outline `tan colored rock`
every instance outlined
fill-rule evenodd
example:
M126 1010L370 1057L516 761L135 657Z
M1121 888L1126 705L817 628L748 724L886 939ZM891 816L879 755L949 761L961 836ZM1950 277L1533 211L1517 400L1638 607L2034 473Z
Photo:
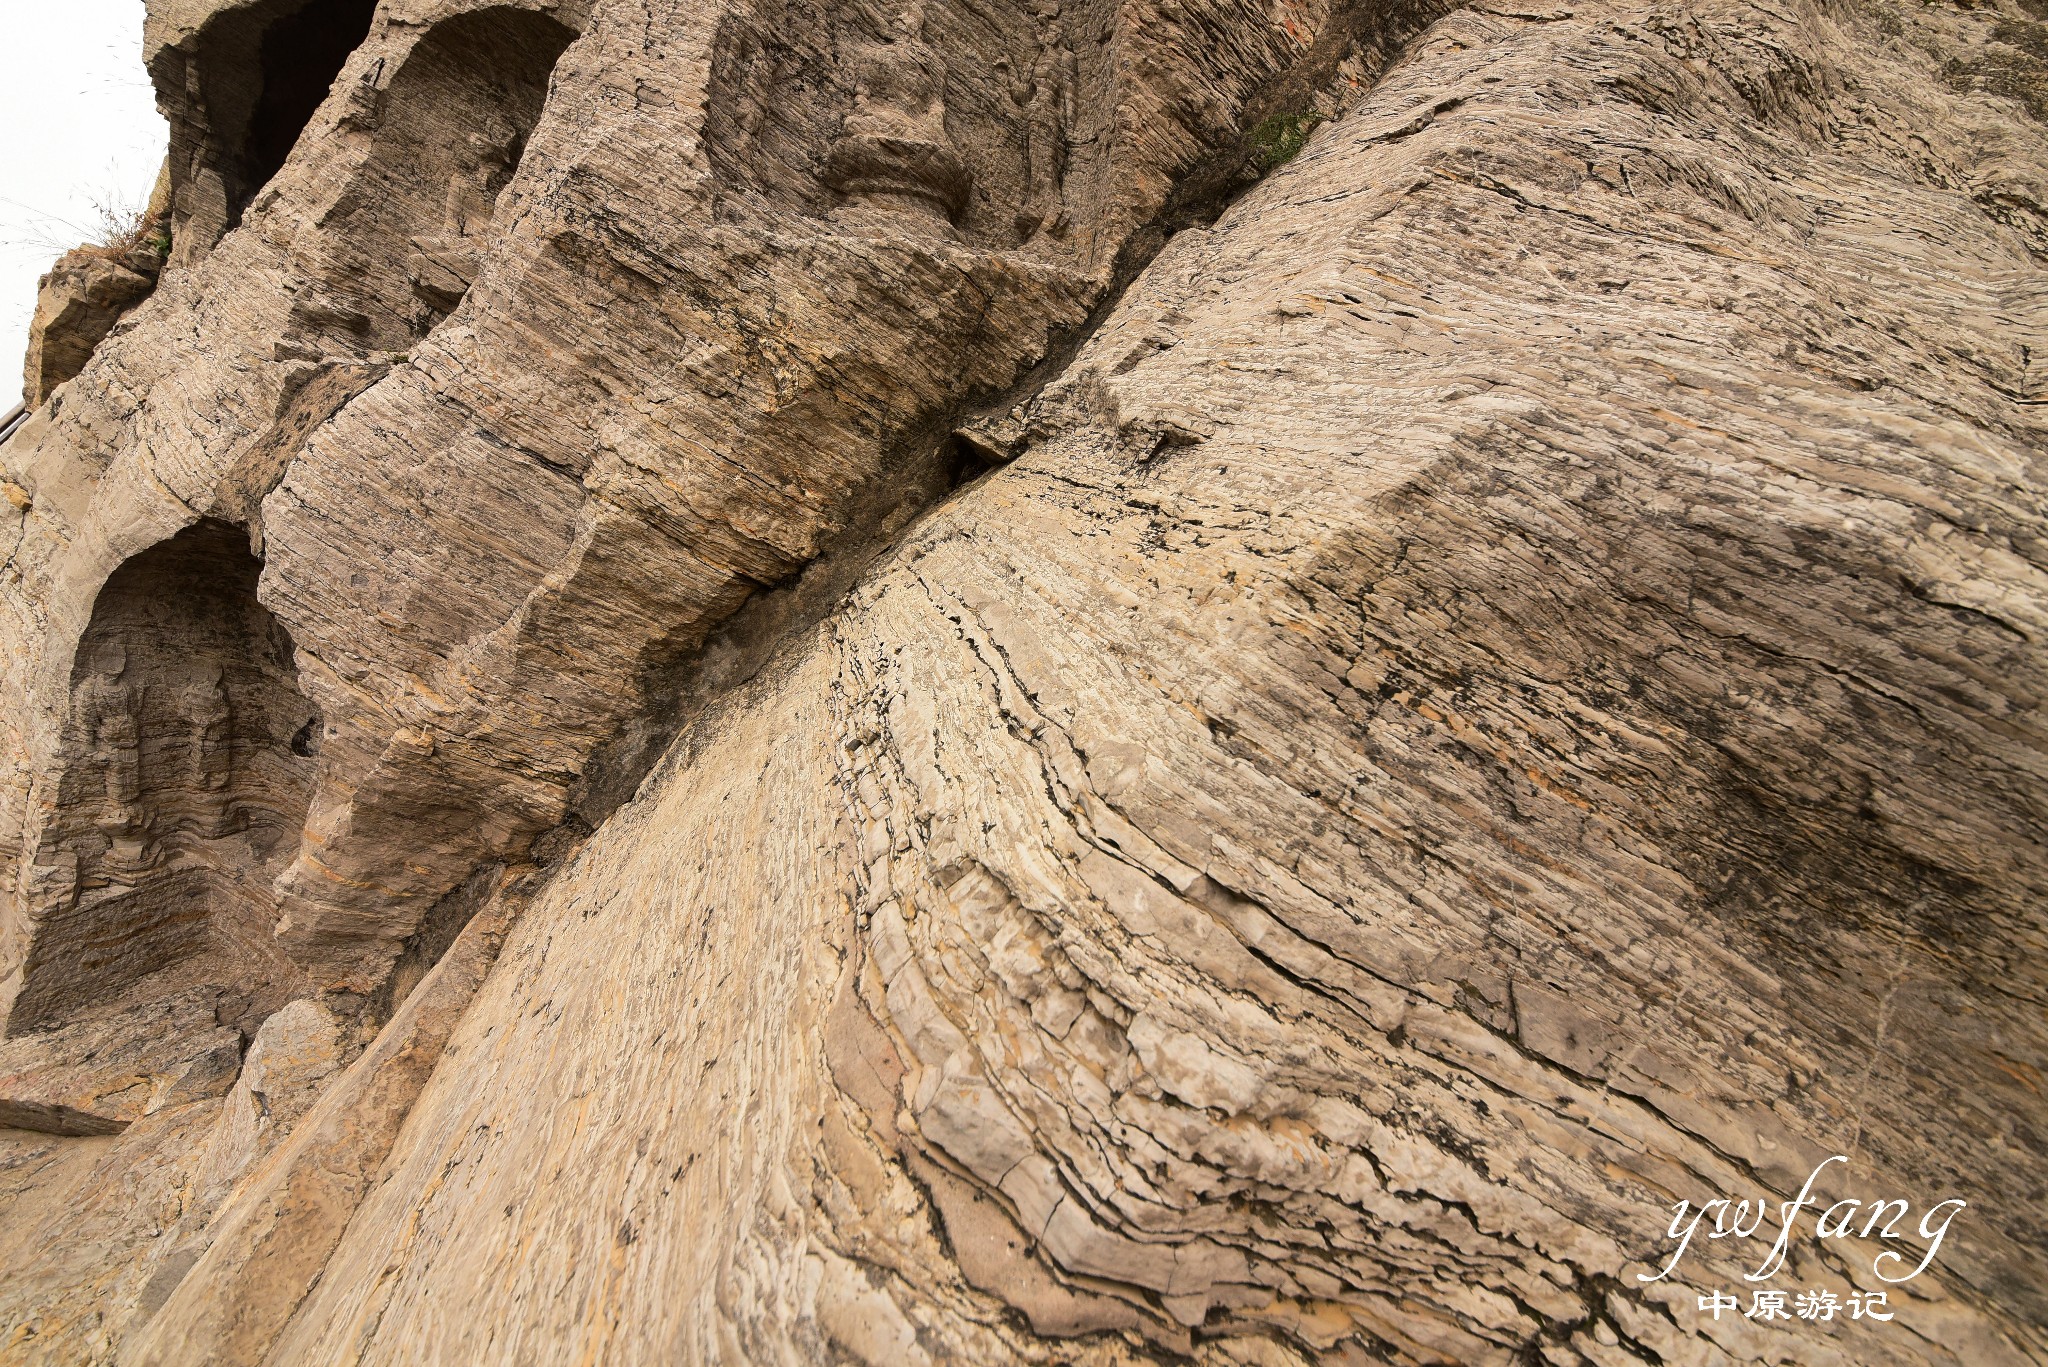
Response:
M117 258L88 247L68 253L39 281L36 308L31 322L25 363L24 402L31 407L40 406L55 388L76 376L114 326L153 289L161 260L146 248Z
M517 898L506 898L475 917L393 1017L378 1039L335 1083L204 1231L205 1249L187 1274L174 1262L169 1271L184 1276L179 1289L122 1356L136 1364L201 1361L222 1364L263 1362L285 1323L313 1285L382 1162L423 1083L440 1060L446 1040L493 962ZM329 1032L315 1027L314 1060L332 1059L332 1046L318 1043ZM226 1131L214 1139L216 1156L236 1136ZM157 1306L146 1296L141 1308L146 1318Z
M593 824L630 789L668 731L665 698L690 682L712 631L760 589L788 585L828 547L855 545L942 493L958 464L923 435L976 396L1018 384L1106 293L1123 255L1150 250L1183 182L1211 201L1248 162L1238 136L1275 98L1368 74L1429 10L1360 17L1312 4L1280 26L1238 15L1246 41L1219 45L1206 21L1162 10L850 12L809 28L767 2L740 15L664 9L645 33L592 20L587 6L490 7L438 0L371 18L351 51L340 10L315 44L274 6L159 5L148 29L152 69L171 117L175 269L109 372L57 427L25 429L7 448L30 501L9 630L36 647L8 667L25 715L14 747L17 916L0 941L16 959L32 1024L72 997L77 940L98 934L99 913L53 907L43 892L75 856L88 882L95 839L65 828L74 788L108 767L77 732L103 586L199 525L243 528L261 555L261 607L290 638L291 671L270 674L320 715L312 786L289 867L207 890L208 925L246 946L248 923L271 922L290 965L250 965L266 1003L308 987L372 1000L420 923L482 863L518 856L538 834L566 821ZM124 824L146 847L122 883L143 904L184 897L157 832L178 822L142 793ZM244 123L272 92L331 81L292 157L258 155L299 124ZM1017 98L1026 63L1049 92L1091 89L1092 100ZM1197 74L1198 100L1153 75L1181 61ZM228 665L216 649L186 646L180 659ZM619 82L663 94L620 105ZM222 849L214 868L250 868L244 853ZM793 85L818 98L776 105Z
M279 8L182 0L152 9L151 66L173 120L177 261L89 372L1 449L13 513L1 604L8 1049L201 985L262 1043L234 1090L97 1137L7 1141L0 1233L32 1233L0 1299L18 1329L0 1358L137 1362L1656 1363L1991 1367L2041 1362L2048 897L2048 545L2038 358L2048 354L2048 148L2029 102L2045 20L2026 6L1668 0L1262 10L1149 3L851 8L404 4L335 14L329 95L299 128L264 91L307 84ZM1712 1314L1701 1298L1749 1291L1765 1240L1703 1236L1672 1263L1673 1202L1793 1203L1810 1178L1823 1201L1963 1202L1955 1223L1889 1248L1928 1270L1888 1282L1880 1238L1794 1237L1778 1287L1837 1295L1832 1318ZM143 1197L125 1214L92 1185L127 1162ZM300 1118L254 1124L274 1066Z
M19 1036L0 1042L0 1125L58 1135L101 1135L118 1133L136 1120L169 1107L224 1095L234 1084L242 1064L242 1036L220 1022L222 1003L218 989L197 989L113 1013L104 1012L55 1032Z
M287 1131L316 1100L325 1082L344 1065L350 1052L344 1023L325 1007L309 999L296 1000L266 1019L248 1048L238 1077L223 1106L218 1131L209 1148L205 1186L216 1199L270 1146L274 1135Z
M224 1099L212 1131L200 1145L195 1197L180 1218L178 1228L164 1233L149 1250L150 1275L136 1302L137 1319L146 1322L161 1306L210 1243L220 1205L244 1175L282 1139L319 1098L326 1083L348 1062L352 1041L345 1023L316 1001L299 998L266 1019L247 1049L240 1072Z
M126 1309L140 1294L165 1231L174 1228L187 1210L193 1176L222 1103L217 1099L167 1108L137 1120L117 1135L66 1138L0 1126L0 1246L8 1251L0 1288L0 1362L34 1364L112 1361L122 1337Z
M2016 180L2041 156L1848 15L1803 12L1797 25L1693 5L1689 15L1465 16L1438 25L1383 85L1209 232L1183 232L1036 406L1026 453L925 521L832 618L703 720L521 925L275 1360L489 1359L560 1344L608 1361L810 1361L1127 1361L1164 1350L1214 1361L2018 1363L2042 1360L2030 1229L2041 1100L2014 1061L2038 1058L2041 743L2030 721L2043 583L2025 557L2042 426L2009 391L2017 356L1937 368L1961 279L1986 312L2034 329L2034 240L1923 175L1914 151L1928 126L1977 129ZM1911 1291L1890 1288L1895 1322L1709 1320L1696 1298L1741 1283L1761 1248L1715 1243L1653 1285L1672 1198L1791 1198L1817 1157L1854 1152L1844 1190L1967 1200L1971 1227ZM1824 1257L1810 1240L1793 1250L1798 1285L1879 1291L1866 1248ZM1786 358L1788 345L1864 357L1913 384L1879 389ZM1939 265L1890 250L1891 223L1938 220ZM1849 175L1837 99L1929 110L1887 124L1861 102ZM1613 187L1576 169L1646 135ZM1765 220L1729 187L1785 197Z

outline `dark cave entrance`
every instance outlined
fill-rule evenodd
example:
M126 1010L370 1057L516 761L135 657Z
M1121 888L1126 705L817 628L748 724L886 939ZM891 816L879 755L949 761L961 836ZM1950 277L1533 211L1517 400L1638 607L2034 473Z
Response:
M232 216L239 219L241 208L281 169L293 145L331 89L346 60L368 34L376 0L313 0L276 18L262 33L259 58L261 85L249 122L242 159L243 197Z
M186 44L161 52L151 67L159 105L169 123L174 252L186 259L205 252L238 223L249 204L279 170L351 54L368 35L377 0L259 0L256 4L219 14Z
M314 706L299 692L294 643L255 594L262 567L241 527L205 519L125 562L103 585L74 661L55 816L37 857L45 898L9 1024L10 1034L58 1025L144 978L198 962L194 972L259 998L291 971L273 945L271 879L296 853L314 785L319 723Z

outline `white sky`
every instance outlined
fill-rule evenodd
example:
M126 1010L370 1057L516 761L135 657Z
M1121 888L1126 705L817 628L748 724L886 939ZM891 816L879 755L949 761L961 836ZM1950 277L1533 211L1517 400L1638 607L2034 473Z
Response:
M27 330L33 310L37 279L62 252L95 234L100 218L99 203L135 209L145 203L165 154L167 138L141 59L144 0L6 0L6 16L0 23L0 414L18 401Z

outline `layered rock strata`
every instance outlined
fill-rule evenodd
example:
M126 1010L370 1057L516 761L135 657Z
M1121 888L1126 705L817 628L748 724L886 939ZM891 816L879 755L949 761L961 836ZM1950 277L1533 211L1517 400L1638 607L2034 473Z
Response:
M62 419L12 442L27 498L13 628L32 648L9 668L22 711L10 875L24 892L6 953L32 975L36 938L75 892L46 793L93 763L65 733L84 701L65 690L89 605L114 572L200 516L245 530L262 559L262 602L295 644L297 685L320 720L305 836L274 884L279 945L319 990L371 997L432 908L484 862L518 856L537 834L572 819L594 824L645 764L653 740L642 720L719 623L760 588L787 583L824 550L943 490L950 466L925 435L976 399L1020 383L1062 332L1080 326L1187 172L1238 155L1236 129L1301 80L1363 80L1430 11L1304 11L1277 27L1248 13L1076 12L1062 26L1028 10L801 21L779 9L661 13L652 31L566 9L447 5L417 14L380 10L283 170L259 192L221 171L237 118L223 94L173 107L212 130L173 138L174 257L187 262L98 379L66 396ZM1098 126L1035 129L1075 150L1061 169L1071 228L1019 242L1021 206L1048 193L1045 157L1026 167L1025 127L1045 110L1014 101L1009 76L1061 34ZM213 30L255 22L240 8L151 21L160 88L213 89ZM263 62L233 85L264 92L305 74ZM681 70L704 82L695 98L612 95L672 86ZM1182 66L1199 74L1200 99L1149 74ZM817 99L778 103L776 87L809 88ZM1218 23L1244 40L1212 50ZM243 223L196 261L210 234Z
M57 1230L57 1201L124 1154L140 1199L68 1210L76 1237L0 1289L22 1360L403 1361L2018 1364L2044 1361L2047 786L2042 361L2048 347L2048 153L2030 108L2045 22L2027 9L1604 2L1567 7L917 10L382 9L279 174L4 448L21 518L5 598L14 777L13 1049L111 1008L196 988L241 994L206 1027L257 1040L237 1082L126 1117L121 1134L9 1140L10 1229ZM1925 1276L1888 1283L1864 1241L1794 1240L1785 1282L1887 1301L1892 1319L1708 1316L1700 1298L1743 1284L1753 1246L1705 1240L1663 1278L1672 1201L1785 1200L1838 1152L1826 1196L1968 1202ZM120 690L195 671L225 698L155 714ZM169 609L123 588L170 561L213 567ZM1246 190L1265 128L1308 129L1301 153ZM275 1068L295 1100L258 1139L249 1098ZM217 179L186 171L188 241Z

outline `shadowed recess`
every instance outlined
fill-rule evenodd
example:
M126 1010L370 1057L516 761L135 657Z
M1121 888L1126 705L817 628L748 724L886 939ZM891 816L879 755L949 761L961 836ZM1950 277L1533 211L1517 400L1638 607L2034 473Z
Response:
M183 259L205 252L239 222L246 207L279 170L351 54L368 33L376 0L264 0L217 16L185 43L159 52L150 65L160 107L170 125L170 162L176 250Z
M153 974L257 984L250 1004L260 1015L283 968L270 943L272 866L294 853L310 796L319 725L312 706L298 690L292 641L255 595L261 568L241 528L207 519L129 560L103 586L75 661L60 794L66 811L41 857L39 923L9 1027L12 1034L59 1025Z

